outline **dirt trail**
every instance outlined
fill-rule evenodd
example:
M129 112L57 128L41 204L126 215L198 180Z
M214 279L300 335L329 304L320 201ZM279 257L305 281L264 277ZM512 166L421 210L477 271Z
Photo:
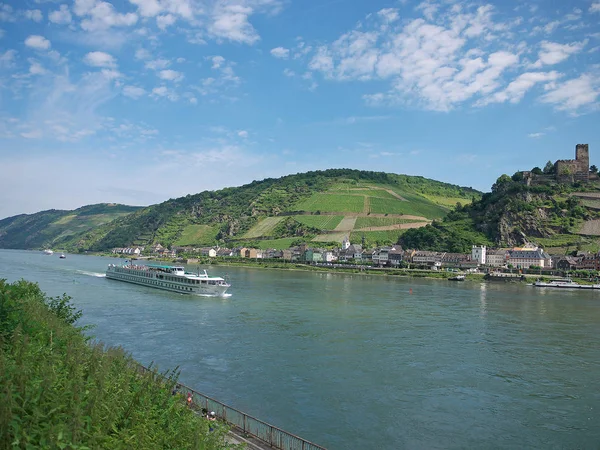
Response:
M403 229L419 228L431 223L432 222L416 222L412 223L396 224L387 226L371 227L359 228L352 231L358 232L365 231L385 231Z
M351 232L354 228L356 223L357 217L355 216L351 216L353 217L344 217L341 222L337 225L333 232Z
M579 232L579 234L585 235L596 236L600 236L600 219L595 219L597 220L591 220L584 222L584 223Z

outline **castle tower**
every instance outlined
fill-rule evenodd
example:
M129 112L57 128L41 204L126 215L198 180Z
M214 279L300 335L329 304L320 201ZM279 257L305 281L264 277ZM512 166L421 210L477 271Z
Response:
M578 162L579 160L582 165L582 170L584 165L585 165L586 170L590 171L589 170L589 145L587 144L577 144L576 147L576 159Z
M588 144L576 144L576 159L578 166L580 175L586 182L589 178L589 148Z

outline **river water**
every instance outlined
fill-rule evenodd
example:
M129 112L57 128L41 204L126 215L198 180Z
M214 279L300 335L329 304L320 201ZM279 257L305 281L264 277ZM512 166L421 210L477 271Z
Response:
M201 392L267 422L330 449L443 449L485 448L600 449L600 291L553 290L521 285L433 280L208 266L209 274L228 275L232 285L230 298L191 297L103 278L106 266L118 259L82 255L48 256L38 252L0 250L0 279L36 281L51 296L67 293L84 313L83 323L96 325L91 333L105 344L122 346L143 364L156 363L162 370L179 366L182 381Z

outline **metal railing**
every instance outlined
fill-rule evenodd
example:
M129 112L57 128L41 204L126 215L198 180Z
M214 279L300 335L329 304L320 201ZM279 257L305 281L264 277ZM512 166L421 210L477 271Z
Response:
M219 419L234 427L243 433L261 441L275 449L284 450L326 450L325 448L297 436L240 411L210 397L198 392L191 388L177 381L177 388L178 392L186 396L190 392L192 395L192 405L207 412L214 412ZM138 370L143 373L151 372L159 376L164 379L165 378L156 371L137 363Z

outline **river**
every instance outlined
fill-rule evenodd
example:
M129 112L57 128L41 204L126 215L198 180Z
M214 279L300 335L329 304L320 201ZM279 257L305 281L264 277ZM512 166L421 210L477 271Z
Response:
M82 323L96 325L90 333L105 344L122 346L143 364L156 363L161 369L180 367L182 381L205 394L278 427L330 449L443 449L481 448L600 449L600 291L556 290L520 285L418 279L216 266L207 267L209 274L227 275L232 283L230 298L191 297L103 278L107 264L120 261L112 258L68 254L66 259L28 251L0 250L0 277L12 282L22 278L36 283L51 296L67 293L84 313Z

